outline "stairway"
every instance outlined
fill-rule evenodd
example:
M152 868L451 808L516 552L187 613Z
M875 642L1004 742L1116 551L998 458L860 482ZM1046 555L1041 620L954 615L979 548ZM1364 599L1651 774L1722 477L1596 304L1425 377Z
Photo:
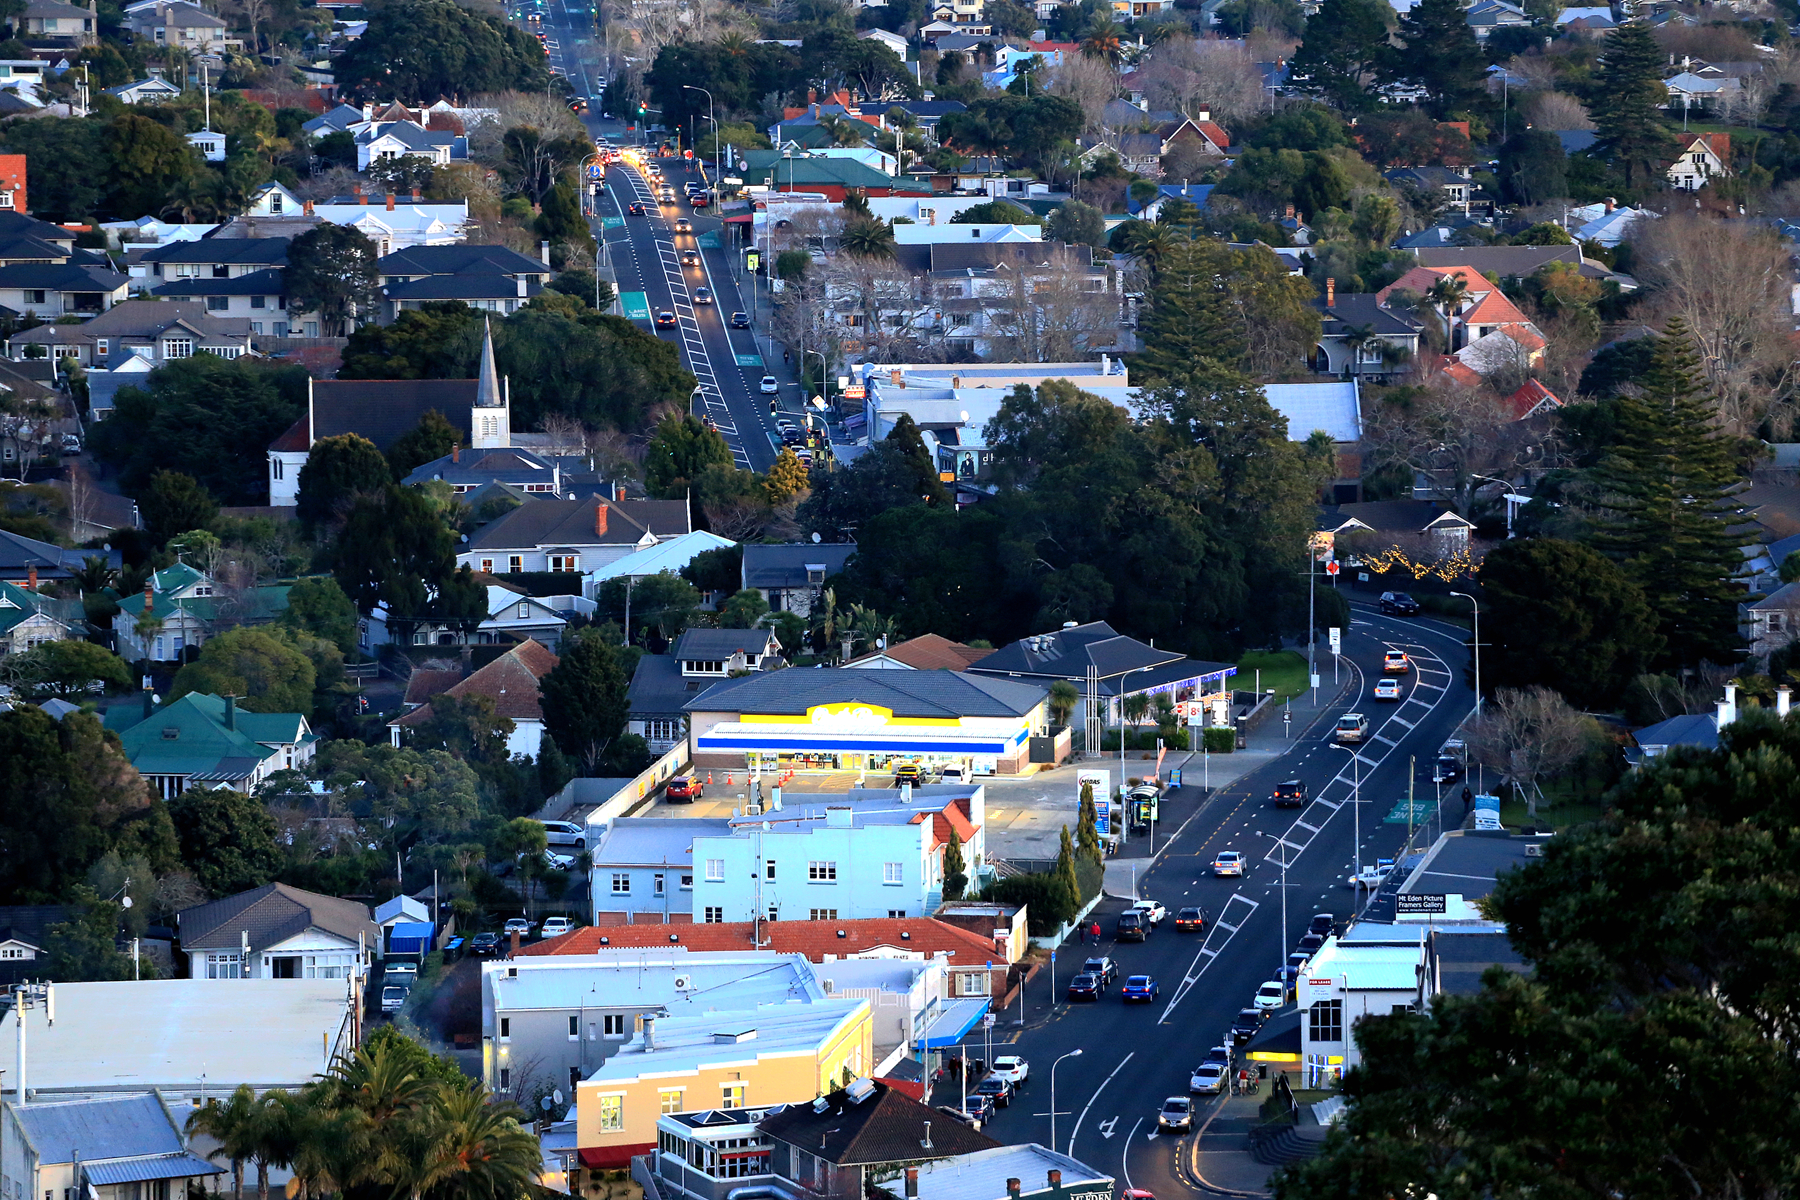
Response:
M1256 1160L1267 1165L1279 1166L1311 1159L1320 1153L1327 1130L1315 1125L1300 1127L1290 1124L1283 1123L1260 1126L1250 1132L1250 1152Z

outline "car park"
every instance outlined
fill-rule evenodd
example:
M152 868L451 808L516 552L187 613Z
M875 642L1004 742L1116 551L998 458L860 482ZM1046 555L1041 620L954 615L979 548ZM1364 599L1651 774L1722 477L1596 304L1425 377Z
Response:
M1100 979L1102 986L1109 985L1118 978L1118 968L1116 963L1108 957L1097 956L1086 959L1082 968L1083 972L1094 974Z
M696 305L713 305L713 295L708 287L700 286L694 289L692 302Z
M1205 920L1202 910L1196 907L1185 907L1178 910L1174 919L1174 929L1179 932L1192 932L1204 930Z
M1358 743L1364 740L1369 730L1369 722L1365 715L1358 713L1346 713L1340 717L1333 730L1333 737L1340 744Z
M751 325L751 320L748 313L741 311L736 311L731 314L729 322L731 327L735 329L748 329Z
M1029 1063L1024 1057L1013 1055L1005 1055L994 1058L992 1075L1006 1079L1013 1087L1015 1091L1025 1083L1029 1076Z
M1259 987L1254 999L1254 1007L1263 1010L1275 1010L1285 1005L1288 992L1286 985L1278 980L1269 980Z
M562 935L572 931L575 927L571 918L564 916L552 916L545 919L541 927L541 936L545 939Z
M1241 877L1244 873L1244 865L1242 855L1238 852L1230 850L1220 851L1211 865L1213 876L1218 877L1236 876Z
M1379 601L1380 612L1387 615L1416 616L1422 611L1420 604L1408 594L1401 592L1383 592Z
M1233 1044L1239 1046L1244 1044L1259 1031L1264 1019L1264 1014L1255 1008L1247 1008L1240 1011L1230 1027Z
M470 940L469 951L473 957L497 957L501 950L500 935L491 931L478 933Z
M679 233L691 233L694 228L690 219L686 217L679 217L675 223L675 231Z
M1012 1099L1012 1087L1004 1078L991 1074L973 1089L973 1093L987 1097L996 1109L1009 1107Z
M771 395L777 394L779 390L779 383L773 375L765 375L760 379L759 390L762 394Z
M1067 986L1066 997L1069 1001L1082 1000L1096 1001L1104 991L1104 986L1097 976L1084 972L1073 977Z
M1410 670L1410 660L1404 650L1390 649L1384 653L1382 670L1384 674L1407 674Z
M1223 1090L1227 1076L1225 1066L1216 1062L1206 1062L1196 1067L1190 1076L1189 1090L1194 1093L1205 1095L1217 1094Z
M1155 1000L1159 994L1159 988L1153 977L1146 975L1135 975L1127 977L1120 993L1122 1002L1129 1003L1139 1002L1146 1003Z
M1166 918L1166 909L1162 904L1150 899L1140 899L1133 903L1132 909L1143 914L1152 926L1158 924Z
M665 789L665 799L670 802L690 803L703 797L704 785L695 775L678 775L670 778Z
M658 311L655 324L659 327L674 327L677 323L676 317L673 311L667 310Z
M1372 698L1379 701L1397 701L1401 699L1401 685L1398 679L1386 678L1377 681L1373 689Z
M1309 793L1308 786L1305 782L1298 780L1289 780L1276 785L1273 794L1273 803L1275 807L1303 807L1307 802Z
M545 821L541 823L545 829L547 842L551 846L569 846L577 848L585 848L585 826L576 823L565 821Z
M1158 1128L1166 1132L1186 1133L1191 1129L1192 1111L1192 1100L1184 1095L1166 1099L1159 1113L1158 1120Z

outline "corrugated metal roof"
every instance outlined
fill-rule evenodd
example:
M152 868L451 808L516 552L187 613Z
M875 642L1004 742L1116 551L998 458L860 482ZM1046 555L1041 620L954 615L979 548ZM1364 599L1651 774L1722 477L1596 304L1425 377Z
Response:
M224 1169L191 1153L183 1153L147 1158L135 1158L84 1164L84 1170L90 1184L101 1185L222 1174Z
M161 1101L151 1092L102 1099L29 1104L13 1109L41 1162L47 1163L72 1163L78 1154L85 1159L118 1158L183 1152L185 1147Z

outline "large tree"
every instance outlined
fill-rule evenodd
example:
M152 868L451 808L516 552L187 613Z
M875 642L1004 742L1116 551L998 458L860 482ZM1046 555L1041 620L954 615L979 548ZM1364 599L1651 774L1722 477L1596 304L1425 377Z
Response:
M683 417L667 416L659 425L649 445L644 464L645 486L652 496L664 498L684 498L689 495L695 479L709 467L731 468L734 464L729 446L718 432L709 428L692 414Z
M355 432L320 439L313 444L299 475L296 515L311 529L333 525L343 519L352 503L361 496L382 492L392 480L392 472L387 460L372 442Z
M1388 43L1388 22L1392 9L1378 0L1324 0L1317 13L1308 20L1303 41L1289 66L1298 88L1320 97L1349 112L1365 111L1374 105L1373 84L1386 68L1393 52Z
M335 644L342 653L354 653L358 643L357 610L334 577L327 575L300 578L288 588L287 605L279 619L284 627L302 631Z
M254 627L238 627L206 640L197 659L178 670L169 697L173 699L191 692L237 696L243 709L266 713L300 713L310 716L316 671L311 660L276 632Z
M21 652L0 657L0 678L26 699L73 698L89 694L96 682L108 690L125 690L133 684L132 675L123 660L106 648L83 641L68 639L41 643Z
M159 545L179 534L207 528L218 517L218 505L202 486L192 477L177 471L159 470L150 479L138 502L139 512L145 529Z
M418 622L431 618L437 591L454 572L455 535L430 497L419 490L390 484L384 491L359 497L352 505L330 557L334 574L347 597L365 614L385 604L391 632L407 641Z
M540 688L545 727L560 748L580 762L583 775L594 775L623 731L629 711L626 676L619 666L617 650L594 629L583 629L563 641L558 665L541 680Z
M1593 74L1587 104L1600 139L1593 152L1611 159L1632 187L1652 187L1673 151L1673 141L1663 122L1661 106L1668 103L1667 87L1662 83L1666 58L1647 22L1632 19L1607 34L1601 62Z
M395 482L402 482L417 468L452 453L462 440L460 431L435 409L430 409L422 417L417 426L390 445L386 455Z
M295 237L289 245L282 279L292 313L318 312L322 335L342 337L347 325L373 322L379 314L379 277L376 247L362 231L351 226L323 223Z
M109 182L110 204L119 214L160 212L171 191L206 168L198 152L183 137L155 119L126 111L110 122L105 141L105 177Z
M1237 250L1214 238L1176 238L1156 263L1141 340L1144 348L1133 360L1133 369L1153 380L1172 380L1190 372L1201 358L1254 374L1280 370L1310 354L1319 336L1319 316L1312 306L1313 288L1305 279L1293 276L1265 246Z
M169 812L180 840L182 861L204 888L216 895L226 895L258 887L272 880L280 865L275 822L262 800L228 788L192 787L170 802Z
M499 15L465 8L448 0L379 0L368 7L369 27L334 64L338 84L349 94L410 104L432 103L441 97L513 91L543 92L549 83L547 58L531 36Z
M1427 105L1432 115L1440 119L1466 114L1486 100L1486 58L1466 19L1466 10L1458 0L1420 0L1400 19L1398 35L1405 48L1395 54L1391 70L1394 78L1419 84L1429 93Z

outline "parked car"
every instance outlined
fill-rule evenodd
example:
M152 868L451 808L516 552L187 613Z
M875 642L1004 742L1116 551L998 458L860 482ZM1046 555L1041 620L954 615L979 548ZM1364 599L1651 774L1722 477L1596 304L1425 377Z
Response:
M1190 931L1200 931L1204 929L1205 919L1202 910L1196 907L1185 907L1178 910L1174 919L1174 927L1177 932Z
M585 826L573 822L561 821L543 821L548 844L552 846L569 846L585 850Z
M974 1088L974 1093L988 1097L996 1109L1009 1107L1012 1099L1012 1087L1006 1080L994 1074L990 1075Z
M469 944L469 953L475 957L497 957L501 951L500 935L493 932L483 932L475 934Z
M965 784L969 782L969 770L961 765L950 765L941 769L939 773L939 784Z
M1082 1000L1096 1001L1104 991L1104 985L1097 976L1084 972L1073 977L1067 986L1066 997L1069 1001Z
M556 852L552 850L546 849L543 855L544 862L550 869L566 871L571 870L577 865L575 856Z
M1244 875L1244 865L1242 855L1238 852L1230 850L1220 851L1211 865L1214 877L1240 876Z
M1134 975L1127 978L1121 990L1121 1000L1126 1003L1155 1001L1159 994L1159 987L1154 979L1147 975Z
M383 962L383 974L387 981L409 987L418 977L419 963L407 960Z
M394 1014L400 1012L410 991L406 986L389 985L382 988L380 1002L380 1011L386 1014Z
M1334 728L1333 735L1336 741L1341 744L1350 744L1362 742L1368 734L1369 724L1367 717L1359 713L1346 713L1341 716Z
M1299 780L1291 780L1276 784L1273 794L1273 803L1275 807L1303 807L1307 802L1309 793L1308 784Z
M1013 1055L1005 1055L995 1057L991 1074L1007 1080L1016 1091L1025 1083L1029 1075L1029 1063L1024 1057Z
M1240 1046L1249 1041L1260 1029L1265 1015L1256 1008L1241 1009L1231 1026L1232 1044Z
M665 799L669 802L691 803L703 796L704 785L697 776L687 775L678 775L670 778L665 789Z
M970 1092L963 1101L962 1108L975 1128L979 1129L981 1125L993 1116L995 1105L991 1098L978 1092Z
M1399 701L1401 697L1401 685L1399 680L1394 678L1384 678L1376 682L1373 689L1372 698L1379 701Z
M1158 1120L1159 1129L1167 1132L1186 1133L1191 1129L1192 1111L1192 1101L1187 1096L1177 1096L1166 1099L1159 1113Z
M523 917L507 919L503 927L503 932L507 937L517 932L521 937L528 936L535 926L535 922Z
M773 375L765 375L760 380L759 389L762 394L772 395L779 393L779 383Z
M1456 782L1463 774L1462 763L1458 757L1450 755L1441 755L1435 759L1432 774L1432 782L1437 784Z
M1309 956L1316 954L1323 947L1324 939L1321 935L1309 932L1303 936L1297 944L1297 949ZM548 922L546 922L546 933L548 929Z
M1261 985L1254 998L1254 1007L1267 1011L1280 1008L1287 1002L1288 988L1281 980L1270 980Z
M1390 649L1384 653L1383 664L1383 673L1388 674L1407 674L1410 670L1410 661L1406 652L1402 650Z
M1143 914L1152 926L1158 924L1166 918L1166 909L1162 904L1150 899L1139 899L1132 905L1132 909Z
M65 433L61 439L61 450L63 455L79 455L82 451L82 445L81 438L75 433Z
M900 763L894 768L893 777L895 783L910 783L917 784L923 781L925 772L921 764L913 762Z
M1380 610L1384 615L1415 616L1421 612L1421 605L1408 594L1400 592L1383 592L1379 601Z
M1118 941L1144 942L1151 931L1151 925L1140 912L1133 909L1121 913L1116 920L1115 937Z
M575 927L571 918L564 916L553 916L545 919L541 927L541 936L545 939L562 935L572 931Z
M1334 914L1328 913L1317 913L1311 920L1308 927L1308 932L1320 935L1321 937L1329 935L1335 922Z
M1190 1092L1205 1095L1217 1094L1223 1090L1227 1076L1225 1068L1221 1064L1214 1062L1206 1062L1194 1069L1190 1076Z
M730 317L730 326L735 329L748 329L751 325L751 320L748 313L741 311L734 311Z
M1108 957L1098 956L1086 959L1082 968L1083 972L1094 974L1099 978L1103 986L1108 985L1115 981L1118 975L1118 968L1116 963Z

